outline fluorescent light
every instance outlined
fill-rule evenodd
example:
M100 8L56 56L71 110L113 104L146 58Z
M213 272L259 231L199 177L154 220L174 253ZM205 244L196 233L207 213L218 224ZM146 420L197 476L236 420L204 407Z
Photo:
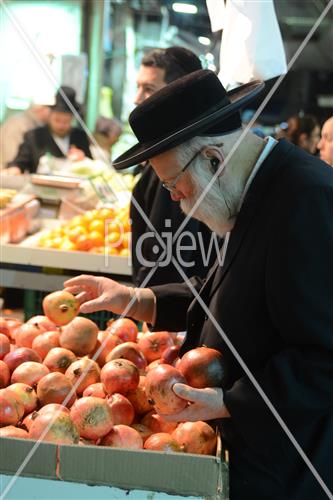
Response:
M193 4L183 3L178 3L178 2L172 4L172 9L176 12L180 13L195 14L199 11L198 10L197 6Z
M198 39L198 41L202 44L206 46L209 46L211 42L209 38L204 36L199 36Z

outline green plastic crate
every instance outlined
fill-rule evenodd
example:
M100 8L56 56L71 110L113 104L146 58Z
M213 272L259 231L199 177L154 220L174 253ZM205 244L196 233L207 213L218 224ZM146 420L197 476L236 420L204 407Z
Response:
M33 290L24 290L24 299L23 303L24 313L24 320L27 321L31 317L36 315L43 314L42 305L43 298L50 292L44 292ZM103 311L93 313L89 314L80 314L80 315L88 318L95 322L98 326L100 330L104 330L106 327L107 321L111 319L114 315L111 312Z

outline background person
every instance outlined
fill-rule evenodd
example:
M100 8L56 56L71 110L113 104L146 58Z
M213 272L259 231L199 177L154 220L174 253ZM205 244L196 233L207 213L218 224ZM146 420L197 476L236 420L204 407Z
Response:
M161 89L174 80L201 68L200 60L194 53L183 47L174 46L166 49L154 49L143 57L137 76L137 92L134 104L138 105L157 91ZM153 170L148 166L143 169L142 175L133 190L132 198L134 198L153 225L159 235L167 232L169 238L173 237L185 218L179 205L171 200L169 192L165 189ZM179 282L184 281L171 261L162 267L156 264L161 253L161 246L157 238L153 237L145 238L140 245L140 237L153 231L131 201L130 215L132 222L132 235L131 240L133 281L135 285L140 285L151 271L150 264L146 265L145 261L154 265L155 269L149 280L149 284L162 284L168 282ZM210 255L208 250L212 235L205 225L194 219L189 219L183 230L181 243L189 249L181 253L185 262L195 264L183 269L188 276L196 275L205 276L210 266L215 259L218 249L213 240ZM176 256L176 246L174 245L166 257L167 259Z
M165 418L176 421L216 420L230 452L230 499L283 500L326 500L327 496L263 400L238 356L243 360L329 489L333 489L330 458L333 435L332 403L333 399L333 307L333 268L331 264L333 245L333 172L318 159L285 140L261 139L250 132L242 133L238 111L260 92L262 85L253 82L227 94L214 72L202 70L189 75L160 90L131 113L130 124L139 142L113 162L116 169L127 168L137 162L149 159L158 177L170 187L172 199L180 201L186 213L194 207L194 215L226 238L224 264L216 263L205 281L192 277L189 283L177 283L142 289L132 289L103 277L83 276L71 279L64 284L69 291L78 295L83 313L106 309L122 314L132 297L133 301L128 315L153 323L156 330L188 330L181 354L201 344L217 349L222 353L228 375L223 387L196 389L177 383L172 390L191 403L183 412ZM231 350L221 334L221 327L236 350ZM202 195L209 182L213 184L197 207L198 197ZM193 300L193 289L200 295Z
M324 122L321 132L321 137L319 142L317 146L319 150L321 159L333 167L333 116Z
M9 163L8 173L14 173L18 170L23 173L26 170L32 173L36 172L38 167L40 158L47 153L56 158L70 158L73 160L81 160L86 156L91 158L91 153L89 147L89 141L85 132L78 128L72 126L73 117L72 112L67 105L60 93L56 95L55 105L51 106L48 124L34 129L26 133L17 155L13 161ZM62 90L75 109L79 112L80 106L76 101L74 88L64 86Z
M294 144L300 147L306 151L311 154L316 154L317 148L320 138L320 127L319 123L315 117L311 115L305 115L303 116L294 116L289 118L288 120L287 139L291 141Z
M110 119L103 116L101 116L97 119L95 127L94 136L99 147L92 143L90 147L93 159L111 162L112 154L112 147L118 140L123 131L123 127L121 122L115 118Z

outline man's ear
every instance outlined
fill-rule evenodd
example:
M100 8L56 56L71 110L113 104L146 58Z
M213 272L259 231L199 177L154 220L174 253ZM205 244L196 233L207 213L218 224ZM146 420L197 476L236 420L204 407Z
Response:
M208 146L203 152L204 156L210 160L210 166L213 174L217 173L216 172L224 161L224 156L223 152L220 147L212 146ZM223 168L220 173L220 175L222 174L223 170Z

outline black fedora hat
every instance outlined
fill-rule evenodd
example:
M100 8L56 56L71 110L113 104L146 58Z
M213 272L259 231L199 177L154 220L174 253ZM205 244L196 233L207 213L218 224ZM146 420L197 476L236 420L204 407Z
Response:
M241 124L239 109L257 96L264 89L264 82L254 81L227 92L214 72L207 70L199 70L174 81L151 96L133 110L129 118L130 125L139 142L112 162L117 171L140 163L166 151L196 136L222 134L239 128Z
M73 113L68 104L68 100L76 111L80 112L81 108L80 104L76 100L76 92L72 87L68 86L61 86L57 92L55 96L55 104L50 108L54 111L58 111L68 113Z

